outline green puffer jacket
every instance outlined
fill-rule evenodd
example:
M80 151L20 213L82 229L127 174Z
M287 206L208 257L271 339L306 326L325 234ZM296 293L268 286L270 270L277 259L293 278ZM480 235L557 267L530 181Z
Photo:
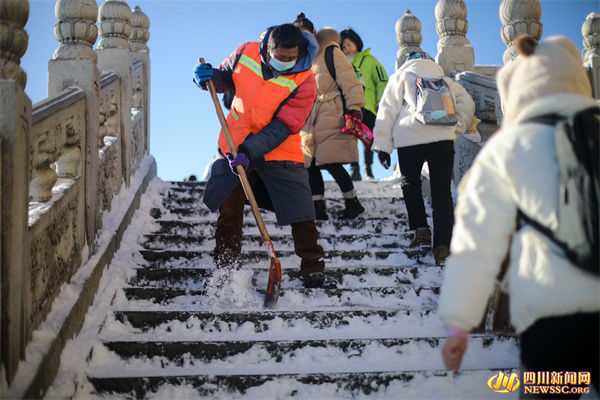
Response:
M388 81L388 77L384 68L375 57L370 54L371 49L367 48L355 56L352 61L353 65L358 68L365 85L365 97L366 105L363 107L376 115L379 102Z

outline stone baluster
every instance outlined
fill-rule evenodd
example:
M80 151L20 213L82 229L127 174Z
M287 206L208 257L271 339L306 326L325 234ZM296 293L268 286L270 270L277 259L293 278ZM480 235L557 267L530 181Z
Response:
M397 58L395 68L398 69L406 60L409 54L415 51L422 51L420 47L422 40L422 34L421 36L422 26L420 20L411 13L410 10L406 10L404 15L397 20L395 27L397 37L395 37L400 48L397 53Z
M543 32L543 26L540 20L542 12L539 0L503 0L500 6L499 13L502 24L501 35L502 39L507 46L507 50L503 54L504 65L518 57L518 53L514 46L514 42L517 37L522 34L529 34L539 41Z
M15 375L20 358L24 356L26 322L27 304L23 296L28 289L29 263L28 239L29 157L29 140L31 124L31 101L25 93L26 75L20 66L20 60L28 47L28 36L24 28L29 16L29 2L25 0L0 0L0 103L1 181L1 222L0 283L2 298L0 313L0 331L1 337L0 352L7 382L11 383Z
M600 99L600 14L592 11L587 17L582 27L583 43L585 48L584 65L589 71L592 82L593 95L595 99Z
M54 59L49 61L48 95L52 96L70 86L78 86L83 90L86 100L85 132L81 132L78 139L84 162L78 162L75 149L71 148L62 161L66 164L65 168L72 170L73 162L79 163L77 175L82 177L84 195L79 196L78 211L78 245L86 240L90 250L94 250L96 233L99 223L97 216L98 129L99 101L99 71L97 65L97 57L92 47L97 38L98 30L96 24L98 9L95 1L81 0L57 0L55 11L57 22L54 28L55 36L60 46L54 51ZM67 175L71 175L75 172L71 171Z
M129 36L131 32L131 10L127 4L126 0L106 0L100 7L100 40L95 51L98 55L98 66L103 71L113 70L120 78L120 97L119 101L121 150L123 179L129 187L131 171L130 149L131 145L131 97L132 93L131 76L131 53L129 45Z
M144 114L144 150L148 154L150 143L150 125L149 121L150 107L150 64L149 49L147 45L150 35L149 31L150 21L147 15L143 12L139 6L136 6L132 12L131 21L132 29L129 38L130 46L133 56L141 60L143 64L143 79L141 104Z
M474 70L474 50L466 36L468 29L467 12L467 8L463 0L439 0L435 7L436 29L440 39L437 44L438 52L436 60L442 67L446 75L450 75L452 71L470 71Z

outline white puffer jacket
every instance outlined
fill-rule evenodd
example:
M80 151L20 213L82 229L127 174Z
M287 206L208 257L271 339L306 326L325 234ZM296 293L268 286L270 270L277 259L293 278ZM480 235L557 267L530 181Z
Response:
M546 39L529 58L522 57L503 68L498 77L498 86L505 113L504 126L484 146L459 186L451 250L452 255L448 258L439 304L439 314L448 325L466 331L479 324L508 246L510 236L514 231L518 208L552 229L557 225L559 169L554 141L554 127L520 121L548 113L580 110L599 104L591 96L591 89L576 46L564 37ZM529 225L515 233L510 251L510 261L505 279L510 296L510 309L511 321L518 333L522 332L539 318L600 310L600 279L575 267L557 250L552 242Z
M391 75L380 102L374 132L373 150L391 153L396 148L447 140L455 140L458 134L464 133L470 125L473 119L475 108L473 100L466 90L458 83L447 77L444 78L449 86L455 102L455 108L459 118L457 126L443 126L425 125L418 121L409 109L416 109L416 80L418 76L429 78L443 78L443 68L433 61L421 59L415 59L407 62L399 69Z

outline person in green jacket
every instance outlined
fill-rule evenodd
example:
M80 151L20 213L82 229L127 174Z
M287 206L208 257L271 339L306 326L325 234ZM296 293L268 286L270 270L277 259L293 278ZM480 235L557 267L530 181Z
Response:
M374 56L370 54L371 48L363 49L363 43L359 35L351 29L345 29L340 33L341 39L340 45L343 51L350 60L359 74L364 86L366 104L362 110L363 118L363 123L372 131L374 127L377 113L378 105L388 80L387 74L384 68L381 64ZM373 161L373 152L368 148L364 146L364 173L366 179L373 179L372 167ZM361 180L358 163L351 164L352 170L352 180Z

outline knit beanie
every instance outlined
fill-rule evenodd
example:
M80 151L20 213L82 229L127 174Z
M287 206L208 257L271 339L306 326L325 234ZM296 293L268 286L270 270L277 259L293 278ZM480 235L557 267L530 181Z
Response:
M508 125L516 123L520 112L536 100L553 94L568 93L591 97L591 86L587 72L583 65L577 46L568 38L564 36L552 36L539 43L529 35L521 35L516 42L516 47L521 55L500 69L497 75L497 82L503 113L503 125Z

